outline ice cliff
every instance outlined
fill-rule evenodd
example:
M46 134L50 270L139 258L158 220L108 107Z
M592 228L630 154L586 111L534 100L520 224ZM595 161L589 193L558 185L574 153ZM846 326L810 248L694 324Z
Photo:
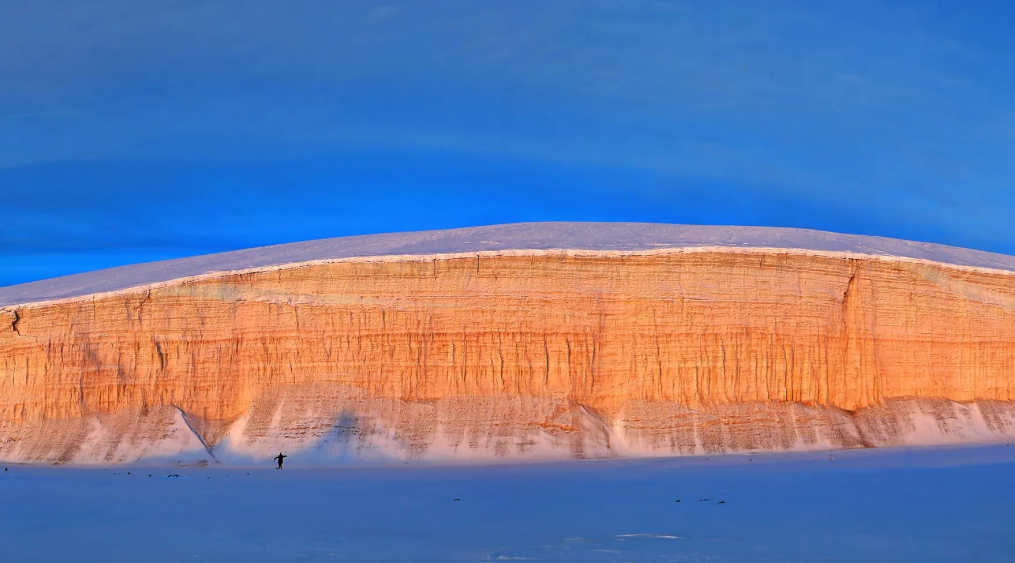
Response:
M1015 257L897 240L784 229L628 224L548 223L332 239L127 267L0 289L0 459L25 462L110 463L202 453L221 459L261 458L283 449L325 462L361 458L462 459L680 454L858 447L1010 440L1015 426Z

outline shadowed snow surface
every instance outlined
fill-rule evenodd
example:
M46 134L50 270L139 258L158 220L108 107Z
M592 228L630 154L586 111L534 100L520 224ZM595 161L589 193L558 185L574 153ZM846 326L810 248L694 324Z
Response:
M536 561L593 563L705 561L846 562L1014 562L1015 448L1000 447L836 452L833 461L824 453L577 462L501 466L302 469L299 456L292 456L281 471L270 469L271 459L251 469L132 466L106 470L12 466L0 475L0 537L4 561L201 562L241 561L254 562L331 561L422 562Z
M208 274L273 267L305 262L402 255L432 255L517 250L639 251L699 247L775 248L901 257L973 267L1015 271L1015 257L1011 256L941 245L878 237L839 234L821 231L764 227L701 226L639 223L558 223L549 222L500 225L444 230L344 237L280 245L114 268L0 288L0 307L71 298L126 289Z

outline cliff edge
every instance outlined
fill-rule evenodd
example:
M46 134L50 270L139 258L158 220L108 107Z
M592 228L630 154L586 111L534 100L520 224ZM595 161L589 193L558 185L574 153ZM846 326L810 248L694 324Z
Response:
M131 266L0 289L0 460L55 463L117 463L149 458L259 459L280 450L323 462L365 458L454 459L590 457L869 447L1011 440L1015 424L1015 257L908 241L786 229L637 224L538 223L333 239Z

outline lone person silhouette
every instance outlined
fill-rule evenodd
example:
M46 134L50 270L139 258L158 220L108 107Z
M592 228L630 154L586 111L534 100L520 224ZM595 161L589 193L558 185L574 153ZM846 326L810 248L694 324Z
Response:
M281 469L282 467L284 458L289 457L280 453L279 454L279 455L274 458L273 459L277 461L278 464L277 469Z

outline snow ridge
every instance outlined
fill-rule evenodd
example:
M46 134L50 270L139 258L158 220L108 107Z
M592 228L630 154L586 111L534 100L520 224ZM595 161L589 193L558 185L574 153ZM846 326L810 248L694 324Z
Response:
M760 227L681 225L644 223L547 222L543 223L522 223L429 231L352 236L286 244L113 268L0 288L0 308L75 298L160 284L181 279L240 271L270 268L300 263L389 256L406 257L506 251L543 251L562 250L616 252L635 252L703 248L767 248L902 258L974 268L1015 272L1015 257L1006 255L942 245L879 237L841 234L814 230Z

